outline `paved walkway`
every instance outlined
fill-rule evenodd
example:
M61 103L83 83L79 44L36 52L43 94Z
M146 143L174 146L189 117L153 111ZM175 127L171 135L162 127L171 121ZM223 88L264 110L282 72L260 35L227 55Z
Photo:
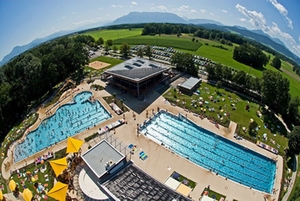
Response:
M291 180L291 184L293 185L290 185L287 189L287 191L282 200L283 201L288 201L288 197L289 198L291 193L293 189L293 187L295 183L298 171L297 172L298 168L298 156L296 156L295 159L294 164L294 168Z
M102 105L111 113L112 118L100 124L75 136L81 140L95 132L100 128L122 118L113 112L107 103L103 99L104 96L109 96L113 91L125 98L124 104L132 110L125 114L128 123L117 128L114 136L127 145L132 143L138 145L138 148L144 150L150 158L144 161L139 159L138 154L132 155L132 160L141 168L163 184L173 171L176 171L195 181L197 184L196 188L190 194L194 200L198 200L204 188L210 185L212 189L227 196L226 200L232 200L234 199L246 201L260 200L264 201L263 197L266 193L261 192L225 179L213 173L208 171L186 159L181 157L162 146L152 141L143 135L138 137L136 130L137 123L143 123L146 119L146 110L150 113L154 109L156 112L157 107L167 110L174 114L180 113L186 115L191 120L206 129L211 131L239 144L262 154L270 158L277 160L277 175L274 188L280 190L280 181L282 180L283 160L281 156L277 156L270 152L259 147L251 142L244 140L237 140L233 137L236 127L236 123L231 122L228 129L221 126L218 128L206 119L202 119L190 113L179 107L173 106L156 92L148 93L145 100L140 101L132 97L128 94L123 94L116 87L108 88L109 93L105 90L93 92L94 97L101 101ZM15 170L25 166L28 163L32 163L39 156L46 152L51 151L55 152L67 146L67 139L56 145L48 148L20 162L13 164L13 155L12 151L15 145L12 146L5 161L9 161L12 165L10 169ZM54 107L42 108L38 111L40 115L41 120L46 117L46 113L50 108L53 115L56 109L61 105L71 100L73 96L82 91L89 90L90 84L83 83L77 87L74 93L62 94L63 101L58 104ZM88 150L88 146L96 144L99 138L95 138L89 142L83 144L82 149L83 153ZM11 173L4 169L4 165L2 165L2 174L5 179L9 179ZM273 199L278 199L278 193L270 196ZM93 83L105 85L102 81L97 80ZM40 121L33 125L32 129L37 127ZM135 112L136 118L133 118L133 112Z

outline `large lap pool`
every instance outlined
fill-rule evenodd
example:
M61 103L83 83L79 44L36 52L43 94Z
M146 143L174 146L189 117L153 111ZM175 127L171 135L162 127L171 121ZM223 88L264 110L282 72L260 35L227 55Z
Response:
M145 124L141 127L140 132L144 134L150 138L163 144L171 150L195 163L224 177L239 183L255 189L269 193L271 193L273 188L276 171L276 163L271 159L246 148L229 140L217 135L198 126L181 115L177 116L171 114L164 111L161 111Z
M16 145L14 153L14 162L17 162L26 158L38 152L67 138L94 126L112 117L101 104L98 100L90 100L92 93L87 91L77 94L72 101L58 108L55 113L50 117L43 120L37 129L33 131L28 134L23 142Z

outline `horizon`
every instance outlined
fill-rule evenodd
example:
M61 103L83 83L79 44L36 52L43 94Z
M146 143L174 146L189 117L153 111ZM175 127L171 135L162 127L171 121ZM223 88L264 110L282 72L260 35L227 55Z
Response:
M43 1L17 0L13 1L0 1L0 23L2 34L0 41L2 45L0 51L0 61L16 47L26 45L37 39L44 38L56 33L63 31L77 31L102 26L132 12L158 12L173 13L184 19L204 19L213 20L221 23L226 26L238 26L246 28L249 30L261 30L272 38L276 38L282 41L289 50L300 57L300 25L297 21L297 9L300 5L296 0L287 1L271 0L261 0L261 4L255 4L238 0L230 0L226 4L222 4L222 0L213 0L209 2L203 1L193 2L192 0L182 1L175 1L162 3L156 0L149 3L141 1L129 1L113 0L109 2L101 2L94 0L85 1L77 0L70 2L57 0L51 1Z

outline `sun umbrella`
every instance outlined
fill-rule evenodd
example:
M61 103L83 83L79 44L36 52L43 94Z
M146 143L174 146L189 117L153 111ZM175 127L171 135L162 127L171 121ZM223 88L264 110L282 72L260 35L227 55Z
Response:
M71 137L69 137L67 143L67 148L66 153L74 152L78 152L78 151L84 142L81 140L76 139Z
M49 196L57 200L61 201L65 201L68 188L68 185L60 182L58 181L55 185L47 194Z
M0 200L3 200L3 194L1 190L0 191Z
M16 187L16 184L14 180L10 180L9 184L9 188L11 191L15 191Z
M50 161L50 164L52 168L56 175L57 176L63 172L63 169L64 171L67 166L68 166L67 163L66 157L56 160L54 160Z
M22 194L25 201L31 201L31 200L33 196L31 191L27 188L25 189L24 190Z

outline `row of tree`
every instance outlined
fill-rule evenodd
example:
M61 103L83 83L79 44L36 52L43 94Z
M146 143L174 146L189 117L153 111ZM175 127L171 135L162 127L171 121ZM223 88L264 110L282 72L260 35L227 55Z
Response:
M82 66L88 63L88 52L85 44L89 44L92 38L88 36L79 35L74 37L64 37L44 44L20 55L5 65L0 70L0 135L6 134L8 129L15 123L18 118L25 114L30 107L32 105L44 95L48 92L51 92L53 87L72 75L82 76L83 70Z
M177 70L186 72L193 75L198 76L198 68L194 61L194 57L192 54L180 52L177 52L173 54L171 58L171 64L175 66Z
M234 49L233 55L233 59L250 66L256 68L262 68L267 64L269 60L267 56L258 48L249 44L241 44L240 46L236 46Z

